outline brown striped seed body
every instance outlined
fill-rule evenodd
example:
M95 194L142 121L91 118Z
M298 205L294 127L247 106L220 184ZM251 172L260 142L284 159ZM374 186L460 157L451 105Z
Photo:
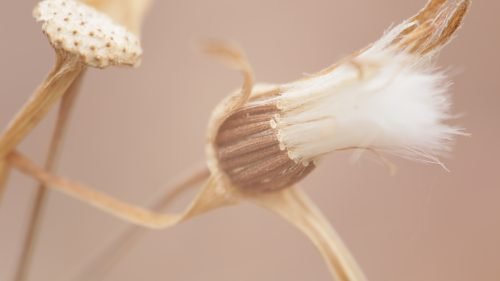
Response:
M218 160L219 166L230 180L232 184L240 188L245 192L266 192L280 190L290 186L299 181L314 169L313 162L306 165L292 160L289 156L288 150L280 143L274 119L279 115L279 110L274 102L266 102L252 101L235 111L226 118L219 128L215 140L215 149Z

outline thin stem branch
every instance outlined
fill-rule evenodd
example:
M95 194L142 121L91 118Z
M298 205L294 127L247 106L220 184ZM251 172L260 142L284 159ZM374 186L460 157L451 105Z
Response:
M46 172L35 164L29 159L18 152L14 151L9 154L7 158L11 165L26 174L33 177L42 183L50 187L117 217L131 223L154 229L168 228L193 217L221 207L231 205L239 201L239 197L232 190L221 185L215 177L211 177L204 187L186 210L180 214L160 214L131 204L120 200L82 184L70 181Z
M132 226L128 228L102 250L86 265L82 269L75 279L83 281L90 280L96 281L103 280L122 259L132 250L134 246L144 235L148 233L148 229ZM191 188L196 186L200 183L208 178L210 174L207 168L203 167L189 173L171 187L168 188L169 192L163 196L160 200L153 205L153 210L158 211L164 211L173 200L181 194Z
M60 99L85 67L79 60L78 56L57 51L57 61L53 69L31 97L8 125L0 136L0 195L5 192L5 187L10 168L8 163L4 162L4 158L9 154L43 118L54 104Z
M0 206L3 199L4 194L5 194L8 177L10 173L10 166L7 161L2 161L0 158Z
M54 69L42 84L9 124L4 132L0 135L0 158L3 158L22 141L27 134L37 125L48 112L53 105L61 98L74 81L80 74L84 67L76 56L72 55L68 55L61 57L63 55L58 55L59 57Z
M339 236L328 221L312 201L308 198L306 194L297 189L292 187L283 191L265 196L259 196L252 199L257 203L279 215L303 232L311 241L321 253L331 272L337 281L365 281L367 280L362 271Z
M27 231L21 255L14 280L19 281L24 281L28 279L30 266L31 266L33 254L35 248L38 235L42 222L44 210L47 198L48 188L43 184L39 184L35 197L34 203L32 208ZM65 133L71 112L79 92L81 81L83 76L83 72L71 86L61 100L60 106L55 126L49 148L45 166L45 168L49 173L55 170L56 163L62 150L62 144Z

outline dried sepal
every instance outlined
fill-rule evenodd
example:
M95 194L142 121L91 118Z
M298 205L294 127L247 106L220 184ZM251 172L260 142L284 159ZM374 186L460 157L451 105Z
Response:
M81 2L93 7L102 12L106 14L112 18L117 22L125 26L129 30L138 36L140 33L142 24L147 13L153 1L151 0L81 0Z
M453 1L440 1L430 1L428 5L415 17L408 21L410 25L405 29L400 34L393 43L396 48L403 49L409 53L424 55L438 50L449 42L453 35L459 28L471 4L471 0L462 0L457 3Z
M221 169L218 159L219 151L216 144L219 134L219 130L221 126L228 118L232 113L240 109L248 100L257 95L266 94L268 89L272 87L267 85L263 86L259 85L253 86L253 75L251 67L247 60L245 55L237 48L231 45L218 42L205 43L204 49L206 53L213 55L224 60L228 64L242 73L244 80L241 88L221 101L212 112L212 114L208 123L206 150L206 159L208 167L213 174L220 178L220 184L227 186L232 186L231 180L227 176Z
M242 50L235 46L227 43L213 41L211 42L207 42L202 46L205 53L215 57L241 73L243 77L243 84L237 94L231 95L228 99L224 101L225 105L224 111L227 112L238 109L248 101L252 94L254 85L254 76L252 68L245 55ZM223 115L221 119L226 119ZM222 120L218 120L218 122L222 122ZM220 123L216 124L220 126Z
M140 61L140 57L142 50L138 38L132 33L122 26L117 24L108 16L84 4L74 0L44 0L37 5L33 12L34 17L39 21L43 22L42 28L44 32L48 37L50 42L54 47L79 56L85 64L94 67L103 68L112 65L127 65L136 66Z
M261 103L259 99L253 99L230 114L219 127L214 144L219 166L222 171L230 180L232 184L247 192L253 193L270 192L286 188L292 184L299 181L314 169L314 163L300 163L291 158L290 153L281 141L275 119L279 116L279 110L275 103Z

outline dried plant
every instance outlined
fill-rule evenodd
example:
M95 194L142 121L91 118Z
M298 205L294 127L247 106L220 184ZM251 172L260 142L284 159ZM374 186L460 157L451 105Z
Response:
M2 134L0 138L0 197L4 191L9 171L9 164L2 160L39 122L57 100L61 98L59 112L49 148L45 165L46 170L53 171L60 151L69 116L79 91L80 85L86 66L102 68L112 65L135 66L139 64L142 51L137 37L121 26L113 22L109 17L86 5L72 0L46 0L40 2L32 13L37 20L43 22L42 29L56 51L57 59L56 66L32 97L25 105ZM27 279L28 270L35 244L35 240L41 223L47 190L42 183L38 188L30 218L26 237L15 279L20 281ZM114 2L115 11L124 10L132 4L138 16L124 22L134 30L138 30L140 17L144 14L144 9L139 9L139 2L146 8L149 1L127 1L128 5L122 5ZM110 10L112 6L108 4L106 9Z
M10 153L7 158L10 164L48 186L129 222L151 228L167 228L211 210L245 201L250 201L279 215L302 231L319 250L337 281L364 281L366 277L337 234L311 200L297 186L301 179L309 174L326 154L342 150L366 150L380 155L385 152L419 161L439 163L438 155L449 150L449 145L455 136L461 134L461 129L446 124L450 116L450 103L447 93L447 76L436 67L433 58L449 41L460 26L470 4L469 0L450 1L432 0L417 15L387 31L379 40L319 73L298 81L282 85L255 85L250 65L240 50L224 44L213 43L204 48L208 53L221 57L244 74L244 83L240 90L229 96L216 107L209 123L206 151L209 173L199 172L189 179L193 183L208 176L206 184L186 210L179 214L161 214L128 204L85 185L62 178L39 167L19 152ZM129 232L122 241L128 241ZM118 248L123 244L113 244Z
M34 12L35 18L44 23L42 28L56 52L57 58L56 66L38 89L10 123L2 134L0 140L0 156L4 157L33 129L57 100L62 96L73 82L87 66L102 68L112 65L137 65L142 51L136 36L129 32L123 27L112 22L110 18L94 9L73 0L63 1L47 0L39 3Z

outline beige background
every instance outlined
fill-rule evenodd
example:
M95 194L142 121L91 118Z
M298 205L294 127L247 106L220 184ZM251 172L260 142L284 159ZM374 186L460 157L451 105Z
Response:
M230 39L244 47L253 64L259 81L286 82L320 69L378 37L385 28L411 15L424 5L424 0L402 1L398 0L354 1L326 0L297 1L277 0L248 1L238 0L157 1L146 22L143 37L145 53L142 66L137 69L89 70L71 125L60 167L60 174L94 185L102 190L135 203L145 205L162 184L203 159L204 134L208 116L217 102L240 83L239 75L198 54L193 47L199 39L212 38ZM443 159L451 173L438 167L397 160L399 171L392 178L383 166L367 157L352 165L347 154L331 155L303 184L343 237L372 281L496 281L500 280L500 220L499 125L500 81L499 1L476 0L459 36L440 57L441 66L452 68L455 112L463 115L456 122L466 127L472 136L459 138L451 158ZM204 216L169 230L151 232L113 272L108 280L330 280L328 271L314 248L302 235L278 218L250 205L241 205ZM31 280L67 280L73 271L125 227L125 223L60 194L52 194L35 261ZM54 54L30 14L35 1L6 1L0 10L0 50L2 65L0 69L0 129L4 126L30 95L52 65ZM15 174L0 210L0 280L11 280L26 225L27 212L34 190L32 181ZM22 149L40 162L43 158L54 117L53 113L22 145Z

